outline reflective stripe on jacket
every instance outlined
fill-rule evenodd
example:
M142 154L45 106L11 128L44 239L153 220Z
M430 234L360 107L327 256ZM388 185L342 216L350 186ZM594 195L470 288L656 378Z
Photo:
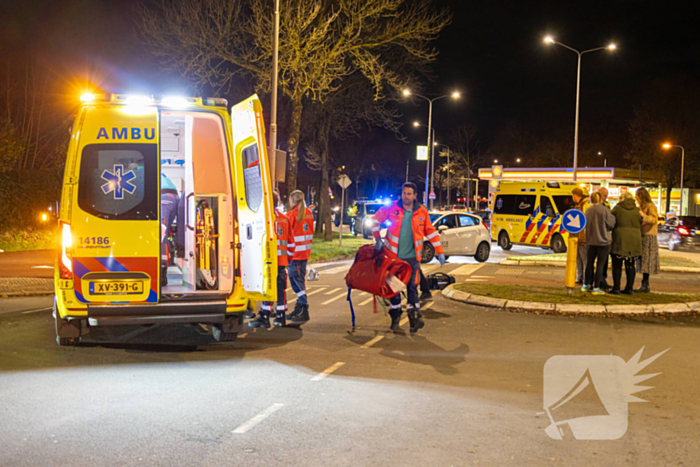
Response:
M380 229L380 224L387 222L387 228L386 239L388 243L387 247L391 255L398 256L398 246L402 223L405 212L402 205L402 201L399 200L389 206L385 206L379 209L372 219L372 230L375 240L381 238ZM445 254L441 245L439 234L431 222L427 209L415 201L412 217L412 229L416 258L419 262L421 260L422 250L424 239L428 240L435 249L435 254Z
M295 260L308 260L310 256L310 252L314 231L313 215L310 209L306 208L304 218L300 223L298 220L298 204L287 215L290 223L290 227L293 237L288 245L289 251L292 255L290 259Z
M278 266L288 266L289 257L293 254L289 250L289 245L294 243L291 233L290 223L288 217L283 213L275 209L276 219L276 224L275 228L277 243Z

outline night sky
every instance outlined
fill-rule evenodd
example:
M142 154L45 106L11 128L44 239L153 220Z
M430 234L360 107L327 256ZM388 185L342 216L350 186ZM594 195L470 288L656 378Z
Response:
M700 3L644 1L531 2L510 0L488 1L457 1L435 0L436 8L450 8L454 19L435 45L441 52L435 68L436 80L425 83L424 92L434 94L448 93L457 88L464 95L459 102L441 101L433 108L438 141L444 141L455 128L467 121L476 127L483 146L488 147L497 131L507 123L514 121L539 135L573 135L576 69L576 55L558 46L544 44L542 38L549 33L557 40L580 50L616 43L618 50L597 52L583 57L581 96L581 152L602 150L615 159L620 157L626 146L628 122L646 87L655 79L667 76L686 75L696 78L700 72L700 39L696 31L700 20ZM0 50L5 69L9 60L21 61L22 57L33 56L56 76L56 98L70 99L75 85L89 79L108 92L134 92L154 94L186 91L186 85L178 77L163 75L147 52L139 44L134 33L134 1L6 1L0 7ZM400 104L411 145L395 141L396 151L412 153L414 144L425 144L425 130L419 131L410 126L413 120L427 121L427 104L417 102Z

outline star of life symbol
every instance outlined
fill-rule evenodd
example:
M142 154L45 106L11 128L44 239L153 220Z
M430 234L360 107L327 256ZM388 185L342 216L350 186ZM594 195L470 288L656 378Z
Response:
M115 164L113 173L107 170L103 171L101 178L107 181L101 188L104 194L114 193L114 199L123 199L125 190L132 195L136 188L136 186L130 181L137 177L132 170L123 174L123 165L119 164Z
M670 349L668 349L640 362L644 346L627 362L615 355L594 355L554 356L548 359L544 367L544 412L550 420L550 425L544 430L551 438L559 440L572 436L579 440L608 440L619 439L626 433L628 426L628 402L647 402L632 395L654 387L636 385L661 373L636 375L642 370Z

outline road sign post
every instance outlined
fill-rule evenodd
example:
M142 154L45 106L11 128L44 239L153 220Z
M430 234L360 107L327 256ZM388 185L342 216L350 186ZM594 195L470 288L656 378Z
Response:
M343 175L339 178L337 183L342 187L341 205L339 215L340 215L339 230L339 246L342 246L342 238L344 222L343 223L344 215L344 208L345 190L352 182L347 175Z
M562 223L563 228L570 234L567 247L567 256L565 278L565 285L568 295L572 295L575 286L578 251L578 238L571 236L582 232L586 226L586 218L583 212L577 209L572 209L565 212L563 216Z

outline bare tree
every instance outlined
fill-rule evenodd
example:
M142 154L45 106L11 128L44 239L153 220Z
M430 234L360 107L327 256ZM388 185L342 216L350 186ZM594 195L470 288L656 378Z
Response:
M308 167L321 172L319 214L317 222L317 231L325 230L325 237L328 241L332 238L330 202L328 191L331 182L330 173L333 168L353 164L350 173L355 172L358 157L356 151L331 151L331 142L346 141L350 138L358 136L362 127L381 127L392 132L401 138L400 130L399 115L395 107L390 107L386 99L374 99L365 97L373 91L371 83L358 73L345 79L343 85L328 95L326 99L313 105L305 128L311 142L306 147L305 159ZM350 146L345 144L346 149Z
M386 85L398 87L411 78L388 66L384 57L393 51L425 61L433 60L438 53L428 45L451 20L447 12L432 12L430 0L280 0L279 88L291 102L291 113L287 147L288 154L287 191L295 190L298 161L298 150L304 98L319 103L339 87L344 78L357 70L372 83L374 98L381 99ZM266 92L270 87L271 69L273 3L266 0L158 0L152 7L142 5L138 27L143 41L167 69L176 70L199 85L208 85L220 92L227 89L236 75L250 76L258 92Z

